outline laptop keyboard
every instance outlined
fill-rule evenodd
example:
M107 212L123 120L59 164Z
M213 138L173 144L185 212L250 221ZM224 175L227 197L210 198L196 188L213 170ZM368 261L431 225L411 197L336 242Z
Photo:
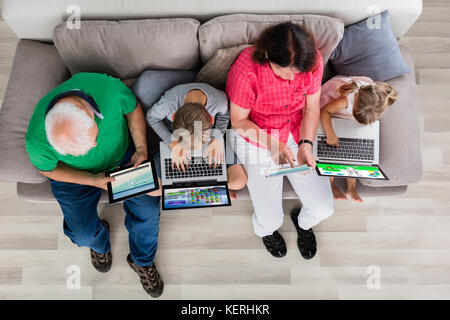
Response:
M339 138L338 139L339 147L330 146L326 144L326 136L319 136L318 139L317 153L318 157L327 158L334 158L354 160L374 160L375 149L374 146L374 140L372 139Z
M200 157L195 157L188 161L188 168L185 167L185 172L178 170L175 164L173 171L172 169L172 159L168 158L165 159L165 173L167 179L188 178L202 177L209 176L221 176L223 172L222 171L222 164L218 165L214 169L214 165L209 166L208 159Z

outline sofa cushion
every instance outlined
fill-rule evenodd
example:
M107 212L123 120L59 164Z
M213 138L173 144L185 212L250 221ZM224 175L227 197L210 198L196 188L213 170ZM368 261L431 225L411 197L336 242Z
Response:
M25 149L25 136L31 116L38 101L46 94L64 81L70 76L69 72L54 46L50 44L44 44L36 41L26 40L20 40L17 47L11 72L5 96L0 114L0 146L2 155L0 157L0 180L20 181L27 183L38 183L46 180L31 163Z
M166 91L178 85L194 82L195 78L195 72L191 71L181 70L176 71L174 70L147 70L142 73L132 87L132 90L141 103L145 114L150 107L159 100Z
M225 90L227 78L228 73L231 66L241 51L250 46L250 44L242 44L234 47L223 49L218 49L212 58L202 67L198 73L196 78L196 82L206 83L216 88L221 90Z
M337 45L343 36L344 24L341 20L334 18L325 16L308 14L284 15L266 15L244 14L233 14L214 18L200 26L198 35L200 44L200 53L202 62L205 63L212 58L215 53L218 49L231 47L242 44L254 43L265 28L271 25L289 21L306 27L311 31L315 38L316 44L322 55L325 65L331 53Z
M368 186L395 186L406 185L420 181L422 174L422 163L420 143L420 129L418 103L417 90L414 73L410 73L387 81L390 84L398 91L398 100L384 113L380 119L380 166L390 180L384 181L379 181L364 179L360 179L361 184ZM410 69L414 71L414 65L412 56L405 47L400 46L401 52Z
M367 76L374 80L384 81L411 72L401 55L398 42L392 31L390 21L390 16L387 10L375 16L346 27L342 40L330 56L330 60L337 74L351 76Z
M83 72L95 72L106 73L122 79L137 77L142 71L150 69L183 70L190 70L196 68L199 60L199 46L197 38L197 33L200 23L196 20L188 18L175 18L171 19L153 19L110 21L82 21L80 29L68 29L65 23L58 25L54 30L53 40L62 58L72 74Z

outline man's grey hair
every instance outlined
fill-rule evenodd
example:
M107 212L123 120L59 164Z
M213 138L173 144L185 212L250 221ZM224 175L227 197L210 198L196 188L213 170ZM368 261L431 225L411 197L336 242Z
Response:
M70 154L75 155L85 155L93 146L94 141L89 135L89 130L95 125L95 121L84 111L72 103L68 102L60 102L55 104L45 117L45 127L47 138L50 144L59 154L64 155ZM63 141L60 139L55 139L53 130L56 127L54 126L64 121L70 124L71 129L68 133L68 138Z

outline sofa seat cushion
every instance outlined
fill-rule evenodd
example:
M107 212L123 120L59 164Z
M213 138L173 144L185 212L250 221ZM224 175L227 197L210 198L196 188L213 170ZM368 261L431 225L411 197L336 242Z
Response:
M36 184L20 183L17 184L17 194L21 199L32 202L50 202L54 203L56 200L52 193L50 184L48 181ZM357 190L363 198L370 197L386 196L399 195L405 193L407 189L407 186L380 187L375 187L365 186L357 182ZM283 189L283 199L299 199L288 180L284 178ZM247 187L246 187L236 192L238 199L232 201L232 206L234 201L251 200L249 192ZM102 191L100 203L108 203L108 196L106 191ZM344 190L344 179L337 180L337 186Z
M63 23L54 28L53 40L62 58L72 74L83 72L96 72L105 73L123 79L137 77L142 71L150 69L181 70L191 70L197 67L199 59L199 46L197 38L197 32L200 24L197 20L189 18L174 18L170 19L150 19L110 21L105 20L99 21L81 21L81 29L70 29Z
M386 81L398 91L398 100L384 113L380 119L380 166L390 180L384 181L380 181L364 179L360 179L361 184L368 186L394 186L407 185L411 183L418 182L422 176L422 166L419 113L417 91L414 72ZM414 64L412 56L405 47L400 46L400 48L403 58L411 70L414 70Z
M68 78L70 74L54 45L28 40L19 40L5 96L0 114L0 144L1 148L0 165L0 180L18 181L28 183L38 183L46 180L31 163L25 149L25 136L29 121L36 105L41 98Z
M217 17L205 23L200 26L198 35L200 44L200 52L202 63L206 63L210 59L211 59L218 49L231 47L243 44L251 44L255 42L263 30L268 26L283 22L290 22L305 26L311 31L315 39L316 44L322 55L325 65L329 57L342 38L344 30L344 24L341 20L334 18L325 16L308 14L284 15L267 15L245 14L234 14Z

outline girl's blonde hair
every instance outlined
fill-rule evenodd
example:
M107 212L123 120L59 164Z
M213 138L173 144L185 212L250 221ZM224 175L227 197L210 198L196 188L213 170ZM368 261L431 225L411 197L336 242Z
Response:
M358 89L358 84L352 80L345 83L338 88L338 91L344 96L345 96L355 91L358 91L354 102L353 115L356 121L366 125L375 122L384 112L391 105L398 99L398 93L392 86L384 82L376 81L368 85L362 86Z
M180 143L184 139L190 139L190 145L192 149L195 145L195 141L200 141L204 142L203 135L205 131L211 129L212 125L211 116L204 106L196 103L187 103L176 111L175 116L173 122L173 126L174 130L181 129L186 129L189 136L181 137ZM195 122L200 120L202 132L195 132Z

